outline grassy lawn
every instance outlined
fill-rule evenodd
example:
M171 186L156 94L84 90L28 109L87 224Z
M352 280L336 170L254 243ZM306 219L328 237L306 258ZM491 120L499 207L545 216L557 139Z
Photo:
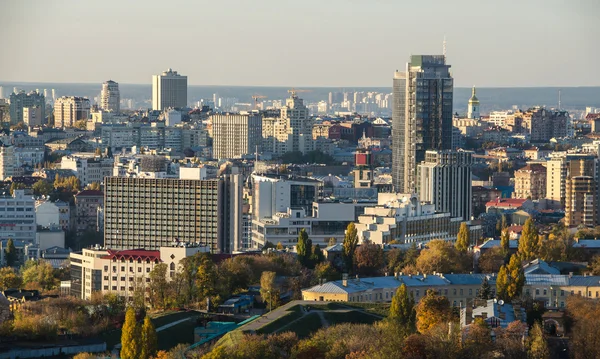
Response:
M371 315L358 311L351 311L346 313L338 312L324 312L323 314L328 323L332 325L344 323L363 324L372 324L378 320L377 318Z
M318 330L322 327L321 319L317 313L309 313L302 318L295 322L293 326L293 331L297 334L299 338L305 338Z
M257 330L257 334L270 334L276 331L295 320L299 318L304 314L299 310L293 310L295 311L290 311L286 314L275 320L261 327Z
M338 303L330 303L338 306L339 307L334 309L353 308L358 308L370 313L385 317L387 317L389 313L390 303L362 303L348 302Z

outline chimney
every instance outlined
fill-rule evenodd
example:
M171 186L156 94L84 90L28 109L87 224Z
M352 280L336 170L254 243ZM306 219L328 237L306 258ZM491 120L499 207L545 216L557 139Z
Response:
M345 287L347 287L348 278L348 274L347 273L343 273L342 278L342 285Z
M356 279L359 283L360 281L360 279L358 273L356 276Z

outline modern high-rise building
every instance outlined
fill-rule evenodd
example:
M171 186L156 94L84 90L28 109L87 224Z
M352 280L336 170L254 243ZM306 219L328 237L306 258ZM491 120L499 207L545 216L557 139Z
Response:
M222 159L240 158L247 155L256 153L261 150L262 140L262 118L257 114L217 114L210 117L212 125L213 149L213 158Z
M449 150L437 151L426 151L425 161L421 162L418 167L418 191L420 200L434 204L436 212L450 213L452 217L460 217L465 221L471 220L472 212L472 190L471 179L472 171L471 167L472 163L472 152L468 151L453 151Z
M416 172L417 164L425 160L425 151L430 150L450 150L452 146L453 86L453 79L449 70L451 66L446 64L446 58L442 55L413 55L404 72L395 72L393 83L392 136L392 176L395 189L399 192L414 193L416 186Z
M281 108L281 120L287 122L288 138L287 151L298 151L304 153L314 150L314 146L312 134L313 122L309 115L308 109L304 104L302 99L298 98L295 91L291 90L291 96L286 101L286 105Z
M161 111L169 107L176 108L185 108L187 105L187 76L182 76L170 68L160 75L153 75L152 86L152 109Z
M565 187L565 226L572 227L583 225L589 227L595 227L598 223L598 168L599 170L598 161L594 156L579 156L576 158L571 158L567 165L567 177Z
M241 247L242 229L242 180L240 175L226 175L219 179L203 180L142 178L124 177L106 177L104 196L104 235L106 247L117 249L128 249L141 248L155 250L162 246L168 246L175 242L194 243L209 246L213 253L228 253Z
M39 107L45 111L45 99L43 94L38 92L33 91L29 93L25 93L24 91L17 92L10 94L10 124L17 124L23 121L23 107Z
M467 117L470 119L479 119L480 117L480 104L478 99L476 96L476 90L474 86L472 89L472 95L468 103L468 112Z
M54 108L54 127L58 128L67 127L73 127L76 121L87 120L90 116L90 103L89 99L82 97L77 97L73 96L67 97L63 96L55 101Z
M111 80L103 83L102 86L100 105L100 108L106 111L117 113L121 112L120 111L120 95L118 83Z

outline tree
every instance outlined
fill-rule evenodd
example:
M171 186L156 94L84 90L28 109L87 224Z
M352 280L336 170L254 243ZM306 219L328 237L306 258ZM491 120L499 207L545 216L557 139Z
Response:
M102 154L100 147L97 147L95 150L95 156L101 156Z
M497 273L502 265L503 265L506 257L500 247L495 247L485 251L479 258L478 263L479 268L482 273Z
M129 307L126 312L125 321L122 328L121 341L121 346L120 357L123 359L136 359L140 358L140 346L141 342L140 333L140 329L136 321L136 316L135 311L133 307Z
M595 255L589 264L589 267L593 275L598 276L596 275L600 275L600 255Z
M385 257L386 267L385 269L387 273L395 273L401 270L403 265L404 257L404 253L401 249L397 248L393 248L385 253Z
M384 266L384 256L383 249L378 245L371 242L365 242L356 249L354 261L356 265L356 272L361 275L372 276L377 275Z
M168 293L168 286L167 277L168 265L165 263L160 263L155 266L149 274L150 281L149 285L150 291L150 301L154 308L165 309L169 298Z
M149 359L153 358L156 354L157 350L157 334L154 326L152 322L148 316L146 316L143 323L141 330L140 341L140 354L139 358L144 359Z
M87 121L85 120L79 120L73 123L73 127L82 130L86 130L87 126Z
M10 185L9 191L10 195L14 195L14 192L15 190L24 189L26 188L26 185L23 183L12 182L11 187Z
M522 261L528 261L537 258L539 252L538 247L539 241L537 228L536 228L532 218L528 218L524 224L521 236L519 240L519 244L518 249L519 256Z
M507 288L507 294L509 299L514 299L519 297L525 284L525 277L523 269L521 265L521 262L518 257L519 256L513 255L510 260L507 269L509 277L509 284Z
M324 256L319 244L315 244L317 245L312 245L310 260L309 259L310 264L309 267L312 268L316 265L324 261Z
M470 232L466 222L462 222L460 226L459 231L457 235L457 239L455 244L455 248L459 251L462 252L467 252L469 248L471 243L470 238Z
M306 266L309 258L311 249L312 243L308 237L306 230L303 227L298 234L298 241L296 246L296 250L299 262Z
M498 273L496 281L496 294L497 298L504 300L509 300L508 292L509 278L508 271L505 264L503 265Z
M284 247L282 243L280 242L278 242L276 248L276 249L281 251L282 249L283 251Z
M449 242L442 240L434 240L427 243L427 248L422 250L416 262L416 267L419 272L426 273L431 273L436 272L440 273L461 272L465 272L472 263L468 253L458 252Z
M260 294L264 301L266 302L270 309L277 306L279 299L280 295L279 290L276 285L276 273L271 271L262 272L260 280Z
M507 256L509 252L510 248L510 234L508 230L507 229L503 229L501 233L501 248L504 255Z
M337 243L337 239L333 237L329 239L328 242L328 246L332 246L336 244Z
M33 284L34 286L38 286L45 290L49 290L54 288L58 284L58 280L54 277L54 270L52 266L49 262L41 260L40 261L28 260L22 268L22 275L24 284Z
M449 301L445 296L439 296L431 289L427 291L426 296L422 298L416 308L417 328L420 333L424 334L437 325L441 323L446 323L451 320L452 314Z
M530 359L545 359L549 358L550 354L548 346L541 326L539 322L535 322L531 330L530 334L527 353L527 357Z
M42 196L42 195L46 196L50 194L53 190L54 189L52 185L48 182L44 180L38 180L37 182L33 184L32 189L35 195Z
M411 292L410 295L406 285L403 283L396 291L391 303L388 321L405 329L411 333L415 330L416 319L415 302Z
M0 268L0 291L13 288L19 289L22 285L22 278L17 274L13 268L9 267Z
M317 264L314 270L314 276L319 279L324 279L328 281L335 280L340 278L340 274L330 262L323 262Z
M487 277L484 277L479 291L478 298L485 300L487 300L492 298L492 292Z
M358 234L354 223L352 221L347 227L343 244L343 250L342 255L344 262L346 271L350 271L352 268L355 251L358 244Z
M5 250L5 257L6 265L10 267L14 266L17 262L18 260L18 256L17 251L12 238L9 238L7 242L7 246Z
M198 291L199 296L203 299L209 298L216 294L217 276L216 267L211 258L209 254L203 252L202 255L198 257L199 262L196 274L196 284Z
M92 182L86 186L86 189L89 190L100 191L101 189L100 183L96 182Z

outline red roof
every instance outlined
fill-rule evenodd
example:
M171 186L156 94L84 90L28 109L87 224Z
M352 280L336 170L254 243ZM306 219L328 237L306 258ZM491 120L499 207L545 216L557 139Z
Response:
M486 203L486 207L512 208L518 208L522 206L527 200L527 199L505 198L498 198L498 199L490 201Z
M514 226L509 226L507 229L509 232L520 233L522 232L523 226L519 225L512 225Z
M160 261L160 251L154 250L134 249L136 250L124 250L120 251L108 250L108 254L102 258L109 259L113 259L122 260L120 259L128 260L132 259L133 260L141 260Z
M80 191L76 196L103 196L103 192L98 190L82 190L84 191Z
M600 119L600 113L588 113L586 116L586 120L589 120Z

